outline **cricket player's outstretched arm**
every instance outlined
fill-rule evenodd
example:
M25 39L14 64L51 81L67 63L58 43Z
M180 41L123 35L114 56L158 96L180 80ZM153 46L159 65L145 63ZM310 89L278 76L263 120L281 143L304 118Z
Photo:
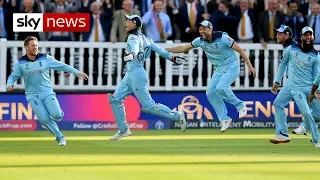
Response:
M154 43L152 39L150 37L151 49L151 50L156 52L162 57L166 59L171 61L176 64L179 65L183 64L185 61L186 60L182 57L176 56L174 56L169 52L163 48Z
M183 46L179 46L172 48L166 48L167 51L175 53L186 53L193 48L196 48L200 46L200 37L199 37L195 39L190 43L192 44L188 44Z
M223 33L222 36L221 40L222 44L228 48L231 48L239 53L247 65L248 66L249 74L252 74L254 78L256 75L256 71L252 65L247 55L241 47L229 36L228 35L227 33Z
M79 78L84 78L86 80L88 79L88 75L84 74L86 73L80 72L80 71L76 69L71 66L64 63L56 60L56 59L49 55L47 55L48 64L48 68L51 69L57 70L58 71L62 71L70 73L72 73L78 77Z
M13 88L15 81L19 79L22 75L22 70L21 70L19 62L17 61L14 66L14 70L13 71L8 78L6 87L7 89L7 91L11 91Z
M247 55L241 47L235 42L233 42L233 44L231 46L232 49L238 52L241 56L243 60L244 60L248 67L249 73L249 74L253 73L252 74L254 78L256 76L256 72L249 59Z

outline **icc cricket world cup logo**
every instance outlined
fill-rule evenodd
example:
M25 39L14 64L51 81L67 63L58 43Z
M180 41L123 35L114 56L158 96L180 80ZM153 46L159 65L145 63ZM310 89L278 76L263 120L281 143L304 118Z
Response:
M198 119L198 120L202 119L203 115L208 119L212 120L213 118L213 117L210 111L206 108L201 105L199 101L195 96L190 95L183 98L180 105L178 107L178 111L183 110L187 115L187 119L193 120ZM176 108L175 108L172 110L176 110Z

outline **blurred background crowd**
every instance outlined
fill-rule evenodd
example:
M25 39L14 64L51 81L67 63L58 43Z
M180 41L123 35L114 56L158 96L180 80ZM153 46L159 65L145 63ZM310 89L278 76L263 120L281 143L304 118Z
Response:
M318 0L219 0L0 0L0 36L9 40L22 40L29 35L36 36L41 41L77 41L100 42L125 42L127 37L125 29L125 14L131 15L136 14L141 16L144 24L143 29L144 33L156 42L166 42L170 41L179 42L190 42L199 35L196 25L204 19L209 20L213 25L213 30L226 32L239 43L259 43L264 47L271 43L276 43L276 34L272 29L277 28L283 23L291 27L293 31L293 38L299 42L299 34L302 28L307 25L313 28L315 33L314 44L320 44L320 5ZM13 33L12 28L12 13L91 13L91 17L90 32L77 33L65 32L42 33L34 32L25 32ZM259 79L262 80L264 73L263 63L264 55L262 50L259 55L260 64ZM165 71L165 61L160 61L162 71ZM247 52L251 60L254 60L254 53ZM164 84L164 77L161 77L161 84ZM273 59L272 51L268 57ZM206 68L206 62L202 65ZM153 54L150 58L155 58ZM65 55L68 56L67 50ZM206 73L202 76L206 77ZM203 57L206 60L205 54Z

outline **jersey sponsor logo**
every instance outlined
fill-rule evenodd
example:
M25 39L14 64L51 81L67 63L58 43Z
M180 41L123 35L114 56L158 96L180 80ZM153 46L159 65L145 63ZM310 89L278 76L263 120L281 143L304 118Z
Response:
M40 70L36 70L30 71L29 70L28 75L32 75L41 74L45 71L42 69L38 69Z

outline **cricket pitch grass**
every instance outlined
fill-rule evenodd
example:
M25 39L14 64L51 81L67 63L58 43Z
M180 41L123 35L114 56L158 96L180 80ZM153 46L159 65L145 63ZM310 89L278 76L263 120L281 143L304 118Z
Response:
M189 129L184 133L179 130L164 130L132 131L132 136L116 141L110 141L109 137L113 135L116 131L63 131L67 139L67 147L58 147L57 143L48 131L26 132L0 132L0 180L80 180L84 179L93 180L189 180L214 180L214 178L221 180L236 180L240 179L249 180L264 180L291 179L289 180L315 179L319 178L320 166L320 149L315 148L310 141L310 136L301 136L290 134L291 142L277 145L269 143L269 139L275 136L275 129L230 129L222 134L219 129L207 129L193 130Z

